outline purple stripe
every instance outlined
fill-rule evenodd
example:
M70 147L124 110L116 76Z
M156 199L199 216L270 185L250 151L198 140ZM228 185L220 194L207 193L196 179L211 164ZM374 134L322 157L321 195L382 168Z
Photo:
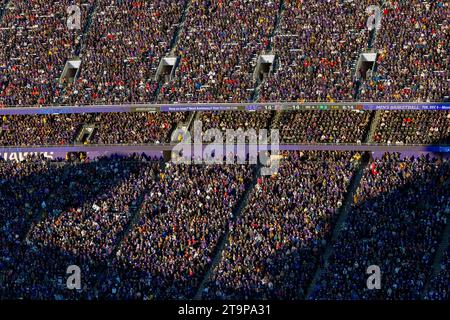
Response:
M30 146L16 147L0 147L0 153L11 152L91 152L136 153L158 152L169 151L173 149L176 145L166 144L155 144L153 145L83 145L61 146L48 146L34 147ZM384 145L370 145L342 144L338 145L320 144L280 144L278 148L282 151L293 151L297 150L314 151L343 151L396 152L429 152L450 153L450 146L442 146L394 145L388 147ZM223 145L224 150L228 149L235 150L243 148L247 151L252 147L256 147L256 145L231 145ZM258 150L263 151L273 149L272 145L261 145ZM209 145L205 143L203 149Z

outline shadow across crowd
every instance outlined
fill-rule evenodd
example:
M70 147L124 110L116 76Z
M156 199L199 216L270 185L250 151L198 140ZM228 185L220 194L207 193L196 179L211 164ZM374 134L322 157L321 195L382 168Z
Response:
M323 265L323 253L328 245L343 207L351 201L350 211L338 239L332 243L333 250L329 261L312 292L311 299L421 299L426 283L430 283L429 299L445 299L446 262L444 257L442 272L432 278L432 266L450 211L450 161L430 155L412 158L402 158L397 154L386 154L383 158L371 161L363 167L362 179L353 198L349 197L348 191L361 164L365 164L363 155L350 152L291 152L285 154L278 174L258 179L251 189L255 176L251 167L244 165L193 165L171 164L137 155L127 158L115 157L77 162L61 162L35 158L18 163L0 162L0 242L1 246L0 275L2 283L0 297L4 299L115 299L136 300L186 299L194 297L214 258L221 238L227 235L225 247L219 252L220 258L201 293L204 299L305 299L318 268ZM382 269L382 290L369 291L366 287L366 268L374 263ZM82 289L73 291L66 289L66 268L74 264L82 269ZM246 192L251 192L239 216L234 219L236 207Z

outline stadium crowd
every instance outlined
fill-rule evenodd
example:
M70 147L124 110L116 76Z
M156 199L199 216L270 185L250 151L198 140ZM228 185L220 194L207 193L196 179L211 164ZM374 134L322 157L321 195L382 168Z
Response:
M178 299L193 298L211 263L221 238L229 231L220 259L202 293L204 299L305 299L306 291L322 261L323 252L333 230L351 180L361 162L361 154L346 152L291 152L284 154L279 172L269 177L259 177L253 188L249 189L255 173L254 168L243 165L193 165L173 164L141 156L101 158L94 161L85 159L80 162L59 162L37 157L20 162L0 162L0 257L1 298L62 299ZM338 241L334 244L330 262L313 291L313 299L418 299L431 275L431 266L450 210L449 195L449 160L436 160L429 156L413 159L387 154L367 167ZM444 299L448 285L445 255L442 270L430 283L428 299ZM375 292L365 289L365 268L372 264L379 264L383 271L383 290ZM79 265L83 273L82 290L66 290L66 270L69 265ZM248 189L249 198L239 215L236 209Z
M2 164L0 191L2 212L9 213L2 218L1 241L2 258L0 264L2 283L0 298L60 299L97 298L105 297L114 299L171 298L192 297L208 266L219 239L223 234L235 207L253 176L252 170L244 166L209 166L165 165L159 160L144 161L139 157L121 159L105 159L91 162L86 160L82 163L62 163L36 159L19 163L11 162ZM80 266L84 276L83 289L71 292L65 288L65 269L72 264ZM119 242L129 224L131 228L119 247ZM139 218L132 227L133 209ZM143 202L140 210L138 202L140 197ZM104 261L110 261L109 267Z
M67 23L67 9L70 5L77 4L81 10L82 20L86 17L89 10L95 0L79 0L75 1L63 0L39 0L29 1L11 0L0 23L0 107L7 106L28 106L57 104L64 88L57 79L61 76L66 60L72 57L80 43L82 33L81 29L68 30Z
M435 275L432 278L425 298L429 300L449 300L449 295L450 271L450 254L449 252L450 248L448 247L444 252L440 266L439 272Z
M450 112L446 111L382 111L380 117L379 123L373 137L373 141L378 143L397 144L450 144Z
M316 286L313 295L313 299L335 299L339 300L360 299L412 300L420 299L426 281L431 275L434 256L441 239L442 233L450 212L450 161L442 159L436 159L429 155L401 159L399 154L386 153L382 159L374 160L366 169L360 185L354 197L354 202L351 210L336 242L333 246L333 251L328 264ZM372 265L380 266L382 274L382 288L378 290L369 290L366 285L366 269Z
M127 144L160 143L169 142L171 132L181 123L186 120L187 113L133 113L108 113L86 114L44 115L25 115L3 116L0 122L0 146L61 145L69 145L77 143L96 144ZM84 126L94 126L95 129L90 137L84 141L78 141L79 135Z
M256 96L262 101L354 101L357 93L355 64L359 53L367 47L369 35L366 24L368 16L366 9L369 5L382 5L375 0L337 2L333 1L323 2L286 0L280 8L280 1L235 0L226 5L223 1L177 0L138 1L80 0L75 2L38 0L28 3L12 0L0 23L0 106L28 106L62 104L88 104L162 102L235 102L250 101ZM377 33L374 50L379 53L375 70L362 85L360 98L365 101L441 101L448 96L447 18L448 4L443 1L427 2L419 1L389 1L383 3L381 28ZM255 89L259 83L253 79L253 73L260 53L273 53L276 57L272 72L255 96ZM166 83L157 79L156 74L161 58L168 55L178 57L174 78ZM81 67L74 83L60 78L68 58L81 58ZM75 3L81 7L82 29L68 30L66 9ZM231 24L240 28L228 28Z
M442 1L400 0L402 1L386 0L384 4L381 28L378 32L375 45L375 49L379 54L377 62L377 69L372 78L365 82L360 97L362 101L443 101L444 97L449 96L449 85L448 81L449 75L448 41L449 25L448 20L449 2Z
M260 129L270 129L273 113L269 111L257 112L234 111L232 112L204 112L198 113L197 121L201 121L203 130L214 129L218 129L225 133L226 129L242 129L246 131L253 128L257 134Z
M60 145L73 144L78 133L85 124L89 123L89 119L94 116L91 114L69 114L65 115L47 115L43 116L29 115L2 116L0 124L0 145L5 146L19 146L42 145Z
M244 166L225 166L215 165L205 166L168 165L160 172L159 177L154 183L154 187L146 193L140 220L132 229L119 248L109 270L114 275L109 277L102 287L105 297L112 299L184 299L193 297L211 261L218 242L234 212L235 207L251 180L253 170Z
M73 85L69 85L65 93L63 101L66 104L89 104L154 102L158 87L158 82L155 77L161 58L169 53L173 37L183 13L187 0L121 1L99 0L97 4L90 28L81 52L83 63L79 77Z
M204 298L241 300L254 299L297 299L303 296L313 276L327 240L332 230L352 176L359 163L360 156L352 153L326 152L293 152L284 155L279 173L271 177L259 178L257 183L250 196L246 206L236 222L230 225L230 232L226 246L222 252L221 259L203 293Z
M365 12L366 7L373 1L306 1L286 0L278 31L274 39L273 49L278 59L274 71L261 88L260 101L354 101L355 92L354 77L354 64L357 59L359 51L367 45L368 33L366 26L367 16Z
M280 134L283 143L359 143L364 142L369 130L369 122L371 113L362 111L338 111L326 110L324 111L287 111L282 113L278 122L273 126L280 129Z
M182 102L194 101L201 102L238 102L249 101L252 96L255 85L252 75L259 55L268 47L280 4L280 0L263 1L259 0L208 1L198 0L192 0L182 33L177 44L176 53L180 58L179 66L176 71L175 78L163 86L159 97L159 101Z
M69 298L92 298L97 275L105 258L111 254L132 215L132 206L137 204L138 197L152 180L152 174L160 165L159 161L143 162L136 157L125 159L101 159L97 161L78 163L57 162L41 159L32 159L20 163L10 162L1 164L1 196L2 226L1 233L2 255L1 268L2 284L0 291L0 298L56 299ZM83 273L83 289L79 291L71 291L66 288L66 270L69 265L78 265Z

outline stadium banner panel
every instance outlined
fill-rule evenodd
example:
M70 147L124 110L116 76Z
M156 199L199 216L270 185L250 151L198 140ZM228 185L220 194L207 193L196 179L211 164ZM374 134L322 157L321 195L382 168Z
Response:
M34 107L14 107L0 108L0 115L30 115L90 113L101 113L142 112L176 112L211 111L215 112L226 111L299 111L308 110L312 111L345 110L351 111L352 110L375 111L380 110L404 110L443 111L450 110L450 103L446 102L439 103L427 102L388 102L384 103L378 102L317 102L265 102L261 103L204 103L156 104L98 105L62 106Z

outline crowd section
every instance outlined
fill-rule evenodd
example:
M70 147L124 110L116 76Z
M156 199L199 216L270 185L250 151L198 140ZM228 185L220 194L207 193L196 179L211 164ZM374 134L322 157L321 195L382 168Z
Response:
M442 234L450 213L450 161L442 159L436 159L429 155L401 159L398 154L385 154L383 159L375 160L366 168L360 185L354 197L353 205L337 241L333 246L333 251L328 264L314 290L313 299L336 299L340 300L357 299L416 300L420 299L426 282L431 275L435 254L441 240ZM366 287L367 277L366 271L372 264L380 267L382 279L381 290L371 290Z
M1 299L9 298L46 299L78 298L85 294L89 299L96 276L96 268L112 252L119 234L123 232L125 227L131 216L131 208L148 182L147 175L158 168L158 161L149 164L133 159L103 159L91 162L75 163L52 162L48 160L35 158L20 163L10 162L1 163L0 187L2 220L0 237L2 254L0 264L2 283L0 294ZM69 291L66 286L66 268L71 265L78 265L83 271L83 289L90 288L85 291Z
M236 111L231 112L199 112L196 121L201 121L202 127L204 131L210 129L216 129L221 130L225 135L226 129L232 129L236 130L241 129L245 131L252 129L254 129L258 135L258 130L265 129L269 130L271 126L271 121L274 114L269 111L258 112Z
M232 299L236 300L249 299L298 299L304 296L316 269L327 240L332 231L352 176L360 161L360 155L351 153L327 152L292 152L284 155L278 174L270 177L259 178L257 184L250 195L247 205L236 221L230 225L230 233L219 263L213 272L212 276L203 293L204 298L215 299Z
M58 80L62 73L66 60L74 55L81 38L82 30L78 29L69 30L67 24L67 7L75 4L80 7L82 22L86 20L87 13L95 0L79 0L75 1L63 0L38 0L30 1L10 0L9 6L0 22L0 107L19 105L23 106L56 104L63 91L63 87Z
M252 178L252 171L250 167L234 165L229 166L211 165L206 166L168 165L159 174L158 178L153 183L153 188L146 193L140 219L127 236L118 250L109 270L108 280L102 282L101 292L106 299L182 299L193 298L210 263L219 240L224 234L238 201L246 190Z
M1 218L0 241L1 246L0 273L2 283L0 298L57 299L156 299L193 297L210 262L216 246L234 212L237 203L245 191L253 176L252 168L245 166L197 166L165 164L160 160L134 156L129 158L112 158L72 163L54 162L36 158L21 162L1 162L0 199ZM66 268L71 265L77 265L82 269L83 283L81 290L69 291L66 286Z
M34 156L15 162L0 161L0 299L191 299L197 294L217 252L219 259L201 293L202 299L305 299L339 217L351 182L363 160L358 152L284 152L279 171L271 176L256 176L257 168L247 165L192 165L168 163L143 156L116 157L60 161ZM402 101L442 101L448 98L448 2L411 0L310 1L300 0L132 0L0 0L0 108L14 106L203 102L296 101ZM432 300L448 299L450 251L444 252L439 271L433 275L433 264L450 212L450 160L428 156L403 158L398 154L389 153L367 164L328 262L312 290L312 299L372 299L405 300L425 298ZM371 142L382 144L450 144L450 111L348 111L326 110L318 111L197 112L195 119L202 122L202 130L218 129L225 135L227 129L279 129L282 143L363 143L371 133ZM189 119L189 112L163 113L111 113L27 115L0 115L0 146L22 146L88 144L157 144L170 142L171 134ZM379 54L374 72L369 72L358 96L355 61L369 42L366 7L383 3L381 28L375 37L374 48ZM262 84L252 76L260 54L272 52L276 55L273 70ZM160 59L169 54L179 58L173 79L165 83L155 78ZM60 78L67 60L78 55L82 62L77 80L71 84ZM82 272L82 290L67 290L67 266L78 265ZM379 265L382 273L382 289L369 291L366 285L368 266ZM81 29L68 29L66 8L75 4L81 8ZM86 127L94 129L86 136L82 134Z
M381 28L378 33L375 44L375 49L379 54L377 62L378 66L374 75L364 84L361 96L362 101L442 101L449 96L449 60L448 56L449 26L448 19L449 5L448 1L395 0L387 0L384 4Z
M194 0L115 1L105 0L49 1L37 0L29 2L11 0L0 22L0 106L30 106L64 104L78 105L87 104L170 102L243 102L257 98L263 101L353 101L358 97L364 101L441 101L448 98L448 4L444 1L425 2L420 0L385 1L382 5L378 0L349 1L253 0L214 1ZM365 10L371 5L382 6L381 27L376 36L373 50L378 53L376 68L364 75L360 95L356 91L359 87L358 77L363 75L355 69L359 54L367 48L370 36L367 26L368 14ZM275 54L275 60L272 71L262 85L258 94L254 89L261 83L252 76L261 53ZM161 57L173 56L178 58L173 79L165 83L156 77ZM81 65L74 83L61 77L67 58L81 58ZM81 10L81 29L69 29L67 7L77 4Z
M193 0L190 5L186 20L176 48L180 61L173 80L163 86L159 97L160 101L181 102L195 101L200 102L238 102L249 101L252 96L255 85L253 78L253 72L259 55L268 48L270 37L274 29L280 3L280 0L249 0L215 1Z
M163 113L121 113L72 114L52 115L23 115L1 116L0 121L0 146L67 145L76 143L97 144L131 144L168 143L175 129L187 123L189 116L188 112ZM209 129L219 129L225 136L228 129L248 131L254 128L256 135L263 129L279 129L280 143L361 143L367 139L371 125L372 113L368 111L346 111L336 110L304 111L286 111L278 113L272 111L252 112L241 111L215 112L198 112L194 121L200 121L203 133ZM379 117L371 138L373 142L383 144L448 144L450 140L450 111L379 111ZM95 127L94 131L88 138L79 140L83 127ZM195 126L193 121L191 128L192 134Z
M378 143L397 144L450 144L450 111L381 111L379 123L373 137L373 141Z
M186 120L188 113L133 113L108 113L86 114L42 115L25 115L3 116L0 120L0 146L13 146L70 145L75 143L98 144L128 144L161 143L169 142L172 131L181 123ZM83 126L94 126L95 128L90 138L85 141L77 141Z
M244 165L193 165L166 163L161 159L150 159L144 156L116 157L70 162L52 161L38 156L19 162L0 162L0 299L189 299L195 296L216 253L219 259L201 294L204 299L304 299L316 272L323 263L324 250L334 229L353 176L361 165L362 155L351 152L297 152L283 153L279 172L271 176L256 178L255 167ZM433 264L450 212L450 161L426 156L402 159L396 154L387 154L367 165L353 200L350 211L332 251L328 266L321 274L312 294L312 299L418 299L425 293L428 299L446 299L448 294L448 252L444 252L440 272L431 277ZM366 289L366 267L378 264L382 271L382 290ZM82 273L82 289L68 290L66 268L71 265L79 266ZM217 246L222 238L226 242L223 250ZM424 292L425 285L430 280L429 291Z
M74 84L69 86L65 92L63 102L69 104L137 103L154 101L158 86L158 82L155 78L161 58L168 54L187 0L120 1L100 0L97 4L81 55L83 62L80 75Z
M374 4L378 1L365 0L361 1L309 1L288 0L284 2L284 9L279 28L275 37L273 46L277 59L274 72L261 87L260 101L354 101L355 91L354 64L361 49L367 47L368 32L366 28L367 15L365 11L368 5Z
M75 142L76 136L82 128L84 124L88 123L92 115L72 114L65 115L47 115L43 116L33 115L24 115L2 116L0 123L0 146L19 146L42 145L61 145L72 144Z
M440 266L439 272L432 277L425 299L432 300L444 300L448 301L450 297L449 294L450 272L450 247L446 247L448 248L444 252Z
M359 143L364 142L369 131L369 126L371 112L365 111L335 111L328 110L324 111L289 111L283 112L274 127L280 130L281 141L284 143Z
M92 122L97 128L92 138L89 142L93 144L134 144L157 143L170 143L171 133L177 128L178 124L182 124L188 117L188 112L178 112L176 113L104 113L96 115Z

